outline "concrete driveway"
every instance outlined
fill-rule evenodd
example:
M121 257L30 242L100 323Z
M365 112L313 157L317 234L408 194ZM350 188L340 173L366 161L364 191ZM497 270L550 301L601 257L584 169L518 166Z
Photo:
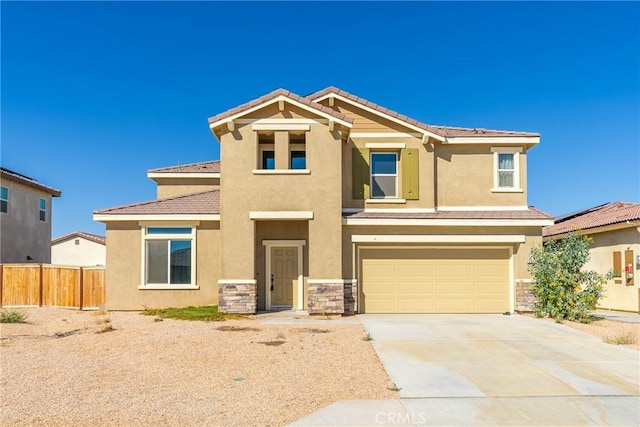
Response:
M359 315L359 319L373 339L373 344L391 379L400 390L400 401L348 401L338 402L298 421L294 425L555 425L640 425L640 359L638 351L625 347L606 344L599 338L550 322L524 316L482 315Z

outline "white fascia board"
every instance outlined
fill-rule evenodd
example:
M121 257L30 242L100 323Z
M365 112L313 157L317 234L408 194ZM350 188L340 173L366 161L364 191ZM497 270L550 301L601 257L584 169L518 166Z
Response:
M252 130L257 131L309 131L311 126L308 124L297 124L293 123L289 124L282 123L278 124L263 124L257 123L252 125Z
M195 179L193 178L202 179L215 179L220 178L220 173L207 173L197 172L193 173L187 172L188 173L174 172L150 172L146 174L149 179L164 178L174 178Z
M253 220L309 220L313 219L314 215L313 211L249 211L249 218Z
M529 209L528 206L439 206L437 211L463 212L488 211L525 211Z
M390 132L352 132L350 135L351 138L386 138L384 139L393 138L417 138L422 137L423 133L418 133Z
M329 120L332 120L346 127L351 128L353 124L337 118L320 110L308 106L283 95L280 95L270 100L264 102L253 107L233 115L209 124L210 129L213 129L229 122L258 110L272 104L282 101L286 102L320 116Z
M434 213L436 209L432 208L368 208L364 209L360 208L342 208L342 214L355 213L365 212L374 213Z
M382 243L524 243L526 239L524 235L353 235L351 239L352 243L373 243L377 242Z
M480 136L475 136L471 137L446 137L444 143L449 144L523 144L534 145L539 143L541 137L521 137L523 136L515 137Z
M233 120L239 124L246 124L263 125L268 124L272 125L279 124L294 124L303 125L324 124L328 124L329 120L328 119L310 118L250 118L246 119L239 119Z
M405 127L409 128L416 131L422 135L426 135L440 141L445 141L444 137L431 132L425 130L406 122L398 119L394 117L381 112L367 106L334 93L330 93L314 100L314 102L319 102L325 99L332 97L340 100L344 102L355 106L371 113L377 115L386 119L387 120L400 124Z
M343 225L390 226L497 226L501 227L520 226L546 226L555 224L553 220L520 220L490 219L396 219L382 219L350 218L343 218Z
M99 222L124 221L182 221L180 222L189 221L220 221L220 214L93 214L93 220Z
M402 149L406 147L406 143L383 143L369 142L365 144L366 149L367 148L380 149Z

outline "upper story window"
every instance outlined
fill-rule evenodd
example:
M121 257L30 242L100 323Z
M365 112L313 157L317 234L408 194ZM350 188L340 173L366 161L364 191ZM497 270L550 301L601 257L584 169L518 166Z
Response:
M46 221L46 201L44 198L40 198L39 201L39 217L40 221Z
M289 169L296 170L302 170L306 169L306 137L305 133L297 134L289 133Z
M302 131L294 130L292 131L263 131L258 133L258 169L254 173L278 174L291 173L308 173L306 157L306 132Z
M373 152L370 159L371 173L371 198L398 198L398 157L397 153L385 152Z
M145 235L145 281L143 286L150 286L195 285L195 249L195 229L191 227L147 227Z
M494 159L494 179L493 192L522 192L519 181L520 169L519 164L521 148L517 147L501 147L499 148L492 148Z
M8 211L9 189L6 187L2 186L1 188L0 186L0 212L5 213L9 212Z
M369 203L403 203L409 200L419 200L419 148L406 148L405 143L393 143L371 144L367 143L367 147L354 147L352 151L352 181L353 199L364 199Z

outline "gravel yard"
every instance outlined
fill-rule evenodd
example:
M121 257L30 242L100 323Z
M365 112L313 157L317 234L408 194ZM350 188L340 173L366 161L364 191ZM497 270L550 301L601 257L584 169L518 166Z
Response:
M24 309L28 314L27 324L0 324L0 361L1 371L0 425L222 425L227 426L284 425L338 400L349 399L389 399L399 397L370 344L363 340L365 333L361 325L317 324L284 326L263 324L254 319L207 323L165 319L161 321L132 312L114 312L105 314L50 308ZM114 331L96 333L112 324Z

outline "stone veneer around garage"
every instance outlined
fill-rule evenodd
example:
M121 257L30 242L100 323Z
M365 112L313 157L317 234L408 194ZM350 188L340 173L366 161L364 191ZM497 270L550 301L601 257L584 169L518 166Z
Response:
M257 307L257 284L256 280L226 280L218 282L218 308L220 312L238 314L255 314Z
M343 314L345 311L345 294L344 290L345 286L343 280L336 280L335 282L328 280L308 280L308 310L309 314Z
M529 279L523 279L519 280L516 280L515 299L515 312L532 312L535 310L536 300L533 290L533 281Z

